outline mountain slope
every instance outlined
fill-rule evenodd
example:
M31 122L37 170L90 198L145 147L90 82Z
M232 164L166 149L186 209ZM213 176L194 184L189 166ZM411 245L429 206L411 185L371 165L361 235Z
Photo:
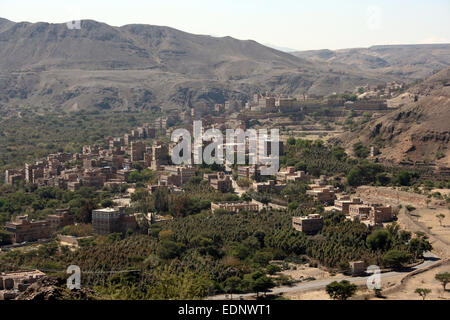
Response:
M0 109L14 105L44 107L51 109L72 110L96 108L126 110L156 107L168 109L181 108L203 102L212 105L233 97L245 98L257 91L268 90L285 94L327 94L352 89L362 82L375 84L383 82L381 78L364 76L362 72L350 72L344 67L330 70L327 66L266 47L254 41L242 41L228 37L220 38L186 33L172 28L146 25L130 25L116 27L90 20L82 21L80 30L69 30L65 24L33 23L24 22L16 23L1 19L0 27Z
M396 80L409 81L426 78L436 72L450 66L450 44L432 44L428 45L394 45L374 46L367 48L346 49L333 51L329 50L304 51L292 53L293 55L313 61L330 64L330 66L344 64L373 75L377 74L389 76L396 78Z
M417 98L398 109L368 123L357 131L343 134L340 139L350 150L354 143L360 141L367 145L375 145L382 146L379 158L399 162L403 160L419 161L428 160L443 165L450 166L450 67L434 75L408 90L409 95Z

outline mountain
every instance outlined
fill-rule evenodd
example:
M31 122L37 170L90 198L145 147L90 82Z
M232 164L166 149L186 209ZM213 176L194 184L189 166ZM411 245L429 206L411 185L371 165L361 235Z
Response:
M353 89L362 83L378 84L385 80L380 77L365 76L363 72L349 70L344 66L337 66L332 69L325 65L270 48L253 41L242 41L227 37L218 38L210 36L191 34L167 27L146 25L130 25L116 27L90 20L82 20L80 29L69 29L66 24L32 23L24 22L16 23L0 18L0 110L13 106L29 107L47 110L61 110L68 111L94 108L120 110L136 110L148 108L179 109L203 102L208 104L221 103L230 98L245 99L255 92L268 90L284 94L326 94Z
M327 50L302 51L291 53L295 56L313 61L327 64L330 66L346 64L350 66L354 69L365 72L373 76L378 75L383 75L407 82L425 78L440 70L450 66L450 44L422 44L418 45L390 45L374 46L367 48L359 48L336 50L337 51Z
M360 141L367 145L381 146L379 159L392 161L397 163L404 160L417 161L427 160L450 167L450 68L446 68L411 88L398 99L405 101L401 107L375 120L369 122L364 126L353 132L344 133L339 139L350 150L354 143Z
M264 43L263 45L280 51L288 53L296 52L297 50L291 48L279 46L268 43Z

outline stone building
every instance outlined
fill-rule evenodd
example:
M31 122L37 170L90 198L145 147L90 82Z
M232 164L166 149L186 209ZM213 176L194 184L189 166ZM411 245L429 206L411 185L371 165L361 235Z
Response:
M68 209L56 209L56 213L51 215L47 215L46 219L49 223L52 230L57 230L62 228L65 226L70 225L74 223L74 219L72 214L70 212L70 208L66 208Z
M45 273L38 270L34 270L32 271L28 271L16 272L18 271L10 272L6 272L0 273L0 300L11 300L15 298L19 293L24 291L32 284L41 279L46 277Z
M353 262L349 262L350 270L351 274L354 275L360 275L365 273L366 269L366 265L364 261L351 261Z
M239 201L233 202L235 201L231 202L212 202L211 204L211 208L212 212L214 212L218 209L222 209L233 213L237 213L241 211L244 211L259 212L259 208L258 204L249 202Z
M224 193L227 192L231 192L233 188L232 185L232 181L230 177L223 172L220 172L216 174L216 176L211 179L209 179L211 187L219 191Z
M312 196L314 199L316 201L327 204L333 204L333 203L335 199L335 194L334 187L332 186L325 186L323 187L316 187L312 190L308 190L307 189L306 194Z
M341 212L346 215L349 215L350 209L349 209L351 205L363 205L363 203L360 198L355 197L351 198L347 196L344 196L334 202L334 206L336 210Z
M30 221L26 215L18 217L14 222L9 222L5 223L5 230L12 234L12 242L19 243L27 241L36 241L40 239L46 239L51 237L51 228L50 223L46 220L36 221L32 220Z
M144 160L144 154L146 151L146 147L144 142L140 141L135 141L131 142L130 154L131 160L133 162L140 161Z
M125 214L125 207L120 207L116 208L108 208L93 210L92 215L92 222L93 228L95 233L103 235L118 232L125 232L129 229L133 230L136 229L136 220L134 216L129 216Z
M303 171L297 171L296 173L294 167L290 166L289 166L285 168L282 168L276 175L277 182L278 181L283 182L287 182L291 181L293 182L302 181L306 181L310 179L310 177L307 173Z
M294 229L298 231L303 232L307 234L312 234L316 233L322 229L323 225L323 218L318 214L311 214L305 217L304 216L298 217L292 217L292 224Z
M393 211L391 206L386 206L376 205L374 206L373 206L371 211L369 217L375 225L376 224L380 224L384 222L389 222L393 220Z
M275 180L270 180L266 182L259 182L261 183L254 182L253 185L254 190L259 193L279 193L288 185L284 184L276 184Z
M24 174L24 170L20 170L8 169L9 170L5 170L5 183L8 184L14 184L19 181L22 180L24 180L25 176Z

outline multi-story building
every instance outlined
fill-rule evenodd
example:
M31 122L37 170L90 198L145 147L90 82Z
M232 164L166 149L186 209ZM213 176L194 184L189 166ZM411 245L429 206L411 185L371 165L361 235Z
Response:
M314 200L319 202L329 204L333 204L333 203L335 199L335 194L334 187L332 186L325 186L323 187L315 187L311 190L306 190L306 194L311 196L315 199Z
M209 180L210 182L211 187L219 191L224 193L227 192L231 192L233 188L232 185L232 181L229 175L225 175L225 173L224 172L220 172L216 174L216 177Z
M92 222L93 228L95 233L100 234L107 234L111 233L118 232L119 228L119 219L122 212L117 208L106 208L102 209L92 210Z
M276 184L275 180L270 180L266 182L259 182L261 183L255 182L253 183L253 187L256 192L261 193L280 193L286 186L286 184Z
M260 181L261 174L261 170L259 166L240 166L237 168L238 178L243 178L251 180Z
M303 171L297 171L296 173L294 167L290 166L289 167L283 168L276 174L276 177L277 181L284 182L286 182L309 181L310 177L307 173Z
M46 239L51 237L51 228L50 223L46 220L37 221L29 220L27 215L18 217L14 222L7 222L4 229L12 234L12 241L16 243L20 243L26 241L36 241L40 239Z
M369 215L369 217L375 225L376 224L380 224L384 222L389 222L393 220L393 211L391 206L386 206L377 205L373 206L371 211Z
M80 181L82 186L95 187L102 187L106 181L106 177L104 173L102 173L101 169L97 168L95 169L86 169L81 177Z
M93 228L95 233L103 235L118 232L124 232L130 229L134 230L136 227L136 220L134 216L129 216L125 214L124 207L120 207L116 208L108 208L93 210L92 215L92 222Z
M146 150L146 147L144 142L140 141L133 141L132 143L131 141L131 146L130 150L131 160L133 162L140 161L144 160L144 154Z
M316 233L322 229L323 225L323 218L318 214L311 214L307 216L296 217L292 217L292 224L294 229L298 231L303 232L307 234L312 234Z
M44 176L44 172L45 162L43 161L39 161L33 164L26 163L25 166L25 181L29 183L36 183L36 182L38 178L42 178Z
M170 185L175 185L179 187L187 182L191 177L195 176L196 169L191 166L165 166L164 169L165 174L160 177L161 184Z
M157 142L152 145L152 154L151 165L151 169L156 171L161 170L161 166L166 165L169 163L169 153L168 146L165 144L161 142Z
M154 121L154 125L157 130L165 129L167 128L167 124L168 118L166 117L159 117Z
M296 99L294 98L286 98L280 97L275 101L275 105L280 111L285 112L290 112L294 111L299 110L299 106Z
M49 223L52 230L57 230L62 228L65 226L70 225L74 223L74 219L72 214L70 212L70 208L66 208L68 209L56 209L56 213L51 215L47 215L46 219Z
M350 212L349 209L351 205L363 205L363 203L360 198L354 197L350 199L350 197L344 196L334 202L334 207L336 210L341 212L346 215L349 215Z
M255 212L259 212L259 208L258 204L250 202L239 201L233 202L235 201L231 202L212 202L211 205L211 210L213 213L218 209L222 209L233 213L237 213L243 211Z
M9 169L5 171L5 183L8 184L14 184L19 181L22 180L24 180L25 176L24 174L24 170L19 170Z
M368 218L372 208L371 206L362 204L352 204L354 205L349 205L348 211L349 211L350 218L353 220L356 218L360 219L358 220L363 220Z

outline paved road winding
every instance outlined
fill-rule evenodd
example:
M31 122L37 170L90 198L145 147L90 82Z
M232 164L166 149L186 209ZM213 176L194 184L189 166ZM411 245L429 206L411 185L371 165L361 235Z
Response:
M311 290L315 290L319 289L324 288L330 283L334 281L348 280L349 282L356 283L365 283L369 276L353 277L346 276L344 277L332 277L327 279L321 280L317 280L299 283L292 286L285 286L273 288L270 292L272 294L276 294L287 293ZM424 255L425 258L424 262L404 272L394 271L383 273L381 275L381 280L407 274L416 270L422 269L427 267L436 263L440 260L437 256L430 252L426 252ZM206 299L213 300L227 300L226 296L223 294L221 295L211 296ZM248 293L244 294L236 294L235 297L248 297L255 296L255 293Z

